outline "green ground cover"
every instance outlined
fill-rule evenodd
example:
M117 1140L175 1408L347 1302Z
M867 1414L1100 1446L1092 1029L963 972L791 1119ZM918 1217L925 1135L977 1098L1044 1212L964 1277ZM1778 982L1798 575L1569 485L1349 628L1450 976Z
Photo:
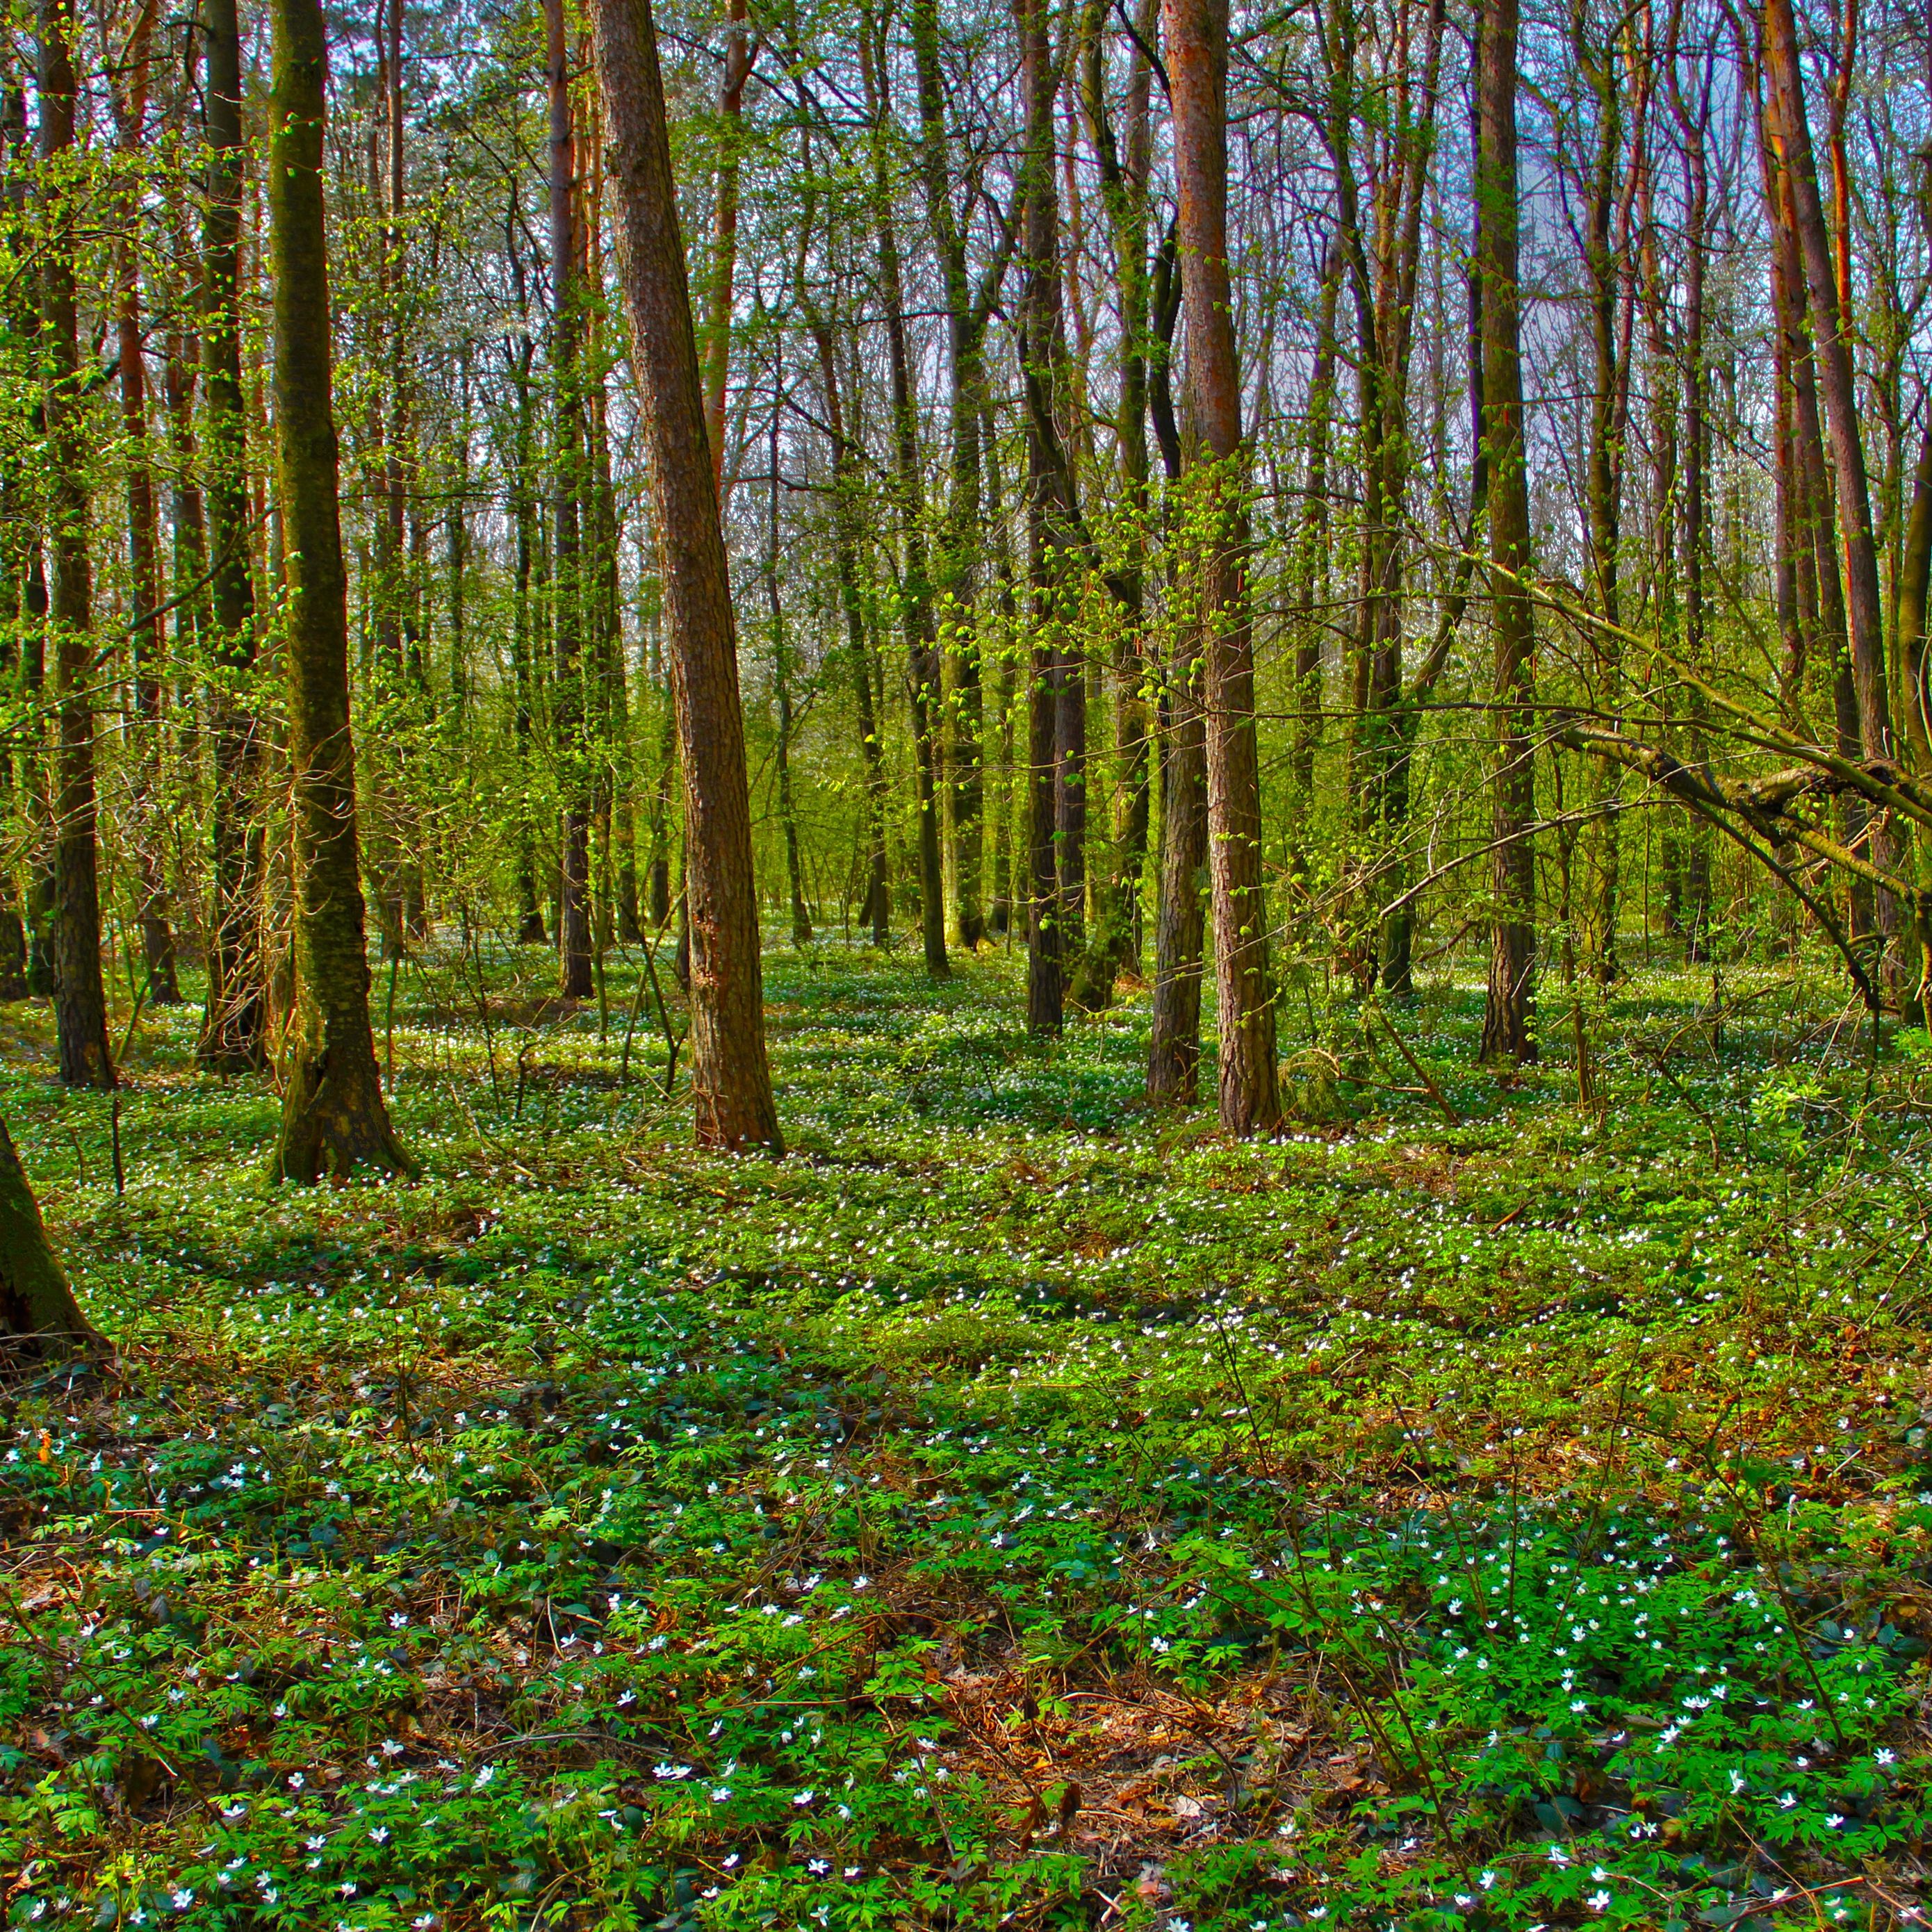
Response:
M1505 1084L1472 1066L1480 992L1446 983L1382 1022L1292 988L1284 1029L1307 1118L1282 1141L1244 1146L1138 1103L1144 1001L1030 1043L1013 961L985 957L934 991L910 962L828 948L767 962L788 1159L731 1162L692 1154L648 1022L624 1049L632 981L614 973L606 1008L561 1014L454 961L400 976L386 1055L421 1182L296 1192L262 1180L277 1104L269 1088L196 1078L189 1012L141 1016L116 1128L106 1099L58 1090L38 1009L0 1018L4 1108L92 1315L120 1346L114 1373L16 1372L5 1388L0 1820L9 1924L220 1927L1158 1928L1864 1925L1916 1922L1928 1802L1924 1642L1932 1627L1932 1390L1924 1348L1932 1074L1910 1034L1882 1054L1793 969L1636 979L1589 1022L1594 1095L1582 1106L1560 988L1546 995L1552 1064Z

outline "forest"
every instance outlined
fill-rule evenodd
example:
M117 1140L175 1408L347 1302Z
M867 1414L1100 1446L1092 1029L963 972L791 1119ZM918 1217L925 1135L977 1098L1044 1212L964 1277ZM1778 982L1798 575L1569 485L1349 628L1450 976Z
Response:
M1932 1891L1932 16L1895 0L6 0L0 11L0 1923L330 1932L1525 1932L1923 1927Z

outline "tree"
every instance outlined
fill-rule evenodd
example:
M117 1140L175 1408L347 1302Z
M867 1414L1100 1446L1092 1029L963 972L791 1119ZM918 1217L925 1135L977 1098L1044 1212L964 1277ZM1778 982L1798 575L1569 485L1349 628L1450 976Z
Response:
M267 988L260 937L264 838L261 802L262 728L246 686L256 655L254 592L250 555L247 427L242 373L238 291L242 152L240 36L236 0L208 0L203 18L206 45L206 131L208 148L207 210L204 218L202 335L206 400L202 442L207 538L211 555L213 679L209 704L214 751L211 850L212 909L207 957L207 995L199 1051L203 1066L224 1073L259 1070L267 1061Z
M382 1090L370 1017L364 906L358 864L355 756L350 716L346 585L340 526L338 448L332 400L331 308L322 172L328 49L320 0L272 0L273 44L269 185L278 496L286 539L288 736L295 865L294 937L296 995L274 1174L305 1184L367 1166L399 1174L415 1172L392 1129Z
M111 1088L116 1081L107 1036L101 954L93 689L95 674L82 374L80 365L76 286L76 78L72 56L74 24L71 0L41 0L39 19L40 161L53 222L42 272L42 315L50 376L44 412L53 476L49 508L52 584L46 613L55 652L58 742L55 770L57 1004L59 1076L68 1086Z
M1492 926L1480 1053L1484 1060L1533 1060L1537 1052L1532 1028L1535 956L1534 851L1529 836L1534 809L1530 700L1533 627L1528 574L1531 563L1527 459L1522 420L1516 95L1518 20L1517 0L1485 0L1479 28L1476 74L1478 233L1474 255L1480 290L1484 454L1487 461L1492 684L1498 731L1493 794Z
M165 634L160 610L160 563L153 472L148 452L146 370L141 308L140 240L137 201L124 212L118 261L115 310L117 376L122 416L135 705L140 755L136 808L142 824L136 853L147 1003L160 1006L181 1001L166 885L158 839L162 712L161 657ZM110 90L118 147L130 167L142 152L146 130L155 6L142 4Z
M1227 244L1227 0L1164 0L1163 18L1174 103L1175 160L1192 403L1204 446L1200 504L1208 831L1219 1028L1219 1117L1224 1129L1238 1134L1272 1131L1280 1119L1266 904L1262 888L1258 758L1246 557L1247 538L1240 365L1234 334Z
M81 1311L64 1270L52 1249L28 1178L4 1122L0 1120L0 1349L54 1355L104 1348L106 1346Z
M561 992L566 998L586 998L593 989L590 890L590 814L586 794L583 638L587 600L580 525L584 425L578 358L583 298L578 286L575 142L562 0L544 0L549 165L549 239L553 307L553 370L556 387L552 508L554 617L558 765L564 794L559 907Z
M783 1151L766 1056L759 933L734 615L679 224L656 32L648 0L596 0L593 16L598 82L608 119L620 271L650 466L670 674L685 778L686 895L690 936L692 1071L699 1145Z

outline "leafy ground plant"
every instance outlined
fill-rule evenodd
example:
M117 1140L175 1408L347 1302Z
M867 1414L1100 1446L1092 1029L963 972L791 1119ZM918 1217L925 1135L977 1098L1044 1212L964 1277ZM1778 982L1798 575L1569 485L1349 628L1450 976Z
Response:
M1927 1812L1924 1657L1932 1510L1924 1342L1925 1076L1908 1051L1868 1063L1796 989L1712 1016L1706 988L1653 976L1624 993L1589 1109L1560 1064L1502 1087L1471 1068L1478 995L1444 985L1418 1014L1306 1016L1336 1070L1318 1122L1251 1147L1137 1102L1144 1013L1129 1005L1042 1048L1024 1037L1010 962L987 957L934 992L908 962L830 949L769 962L790 1158L780 1163L698 1157L646 1056L590 1010L517 1030L530 1003L506 960L480 1014L471 984L415 970L398 1004L393 1100L424 1177L304 1193L263 1182L273 1095L195 1076L186 1016L142 1015L121 1107L51 1085L40 1016L12 1008L4 1106L92 1312L120 1347L112 1371L16 1372L7 1388L0 1822L9 1924L220 1927L1140 1928L1886 1925L1918 1922Z

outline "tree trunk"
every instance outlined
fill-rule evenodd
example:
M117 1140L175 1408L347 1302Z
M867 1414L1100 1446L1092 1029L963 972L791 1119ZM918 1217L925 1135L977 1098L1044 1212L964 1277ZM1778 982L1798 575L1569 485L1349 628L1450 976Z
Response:
M124 441L136 741L133 858L148 1005L180 1004L163 845L161 676L164 631L160 616L160 556L153 475L148 452L147 382L141 315L138 209L130 207L123 214L129 230L119 243L116 308L117 370ZM145 132L154 10L150 6L138 14L121 63L111 91L118 146L131 163L140 154Z
M833 562L855 698L863 781L862 827L865 884L860 920L871 926L872 944L883 948L890 940L890 908L885 832L886 779L872 694L859 576L858 484L844 423L843 398L836 361L832 320L807 302L805 307L817 350L832 470Z
M1516 0L1486 0L1480 21L1477 74L1478 234L1474 256L1480 276L1485 448L1490 466L1488 505L1493 700L1497 707L1497 761L1494 780L1492 890L1495 906L1480 1056L1485 1060L1533 1060L1537 1050L1532 1032L1535 956L1534 850L1529 838L1534 808L1529 695L1534 638L1527 576L1532 562L1520 360L1516 92L1518 14Z
M794 722L790 692L788 642L778 571L778 500L780 476L780 415L776 396L769 436L767 538L764 569L771 628L771 646L778 724L773 754L778 814L784 843L793 943L800 950L811 944L814 935L804 890L800 834L792 785L790 757Z
M532 771L538 668L532 584L536 560L538 508L534 493L533 340L527 333L522 335L511 362L516 400L514 465L511 483L514 554L511 640L515 697L514 732L517 771L528 784ZM518 944L542 946L548 943L538 891L533 835L526 807L518 802L517 840L518 916Z
M58 736L55 796L57 898L55 942L59 1076L66 1085L111 1088L116 1079L106 1033L98 891L91 563L88 544L88 462L77 334L74 212L65 185L57 188L43 272L43 321L50 378L44 407L54 472L47 506L52 580L48 612L55 649ZM70 48L75 30L71 0L40 0L40 160L50 176L61 173L75 144L76 82Z
M207 958L208 994L198 1052L203 1066L222 1073L260 1070L267 1060L267 983L260 940L264 848L262 727L242 686L255 662L254 596L249 550L246 416L242 380L238 302L242 155L240 38L236 0L209 0L203 16L207 49L206 129L209 152L207 210L204 218L202 349L204 359L206 510L212 560L212 658L217 670L211 696L214 776L212 836L212 905Z
M1774 138L1779 143L1814 333L1814 346L1837 483L1852 662L1866 755L1886 758L1893 754L1885 669L1882 617L1868 484L1849 338L1814 164L1791 0L1764 0L1762 55Z
M899 256L892 213L884 128L891 106L884 92L886 77L868 40L861 42L868 110L874 124L874 204L890 380L895 464L904 559L901 595L910 692L917 824L916 847L922 938L926 970L934 980L948 977L940 776L944 669L935 627L924 522L925 511Z
M1205 727L1202 708L1199 627L1183 622L1173 638L1159 707L1161 835L1148 1088L1150 1100L1190 1106L1198 1097L1200 1001L1205 921L1200 887L1207 855ZM1184 459L1171 395L1172 348L1185 285L1178 254L1178 225L1171 224L1156 260L1152 298L1154 332L1149 366L1149 409L1170 489L1182 478Z
M1204 924L1201 875L1206 861L1208 838L1204 721L1201 708L1199 634L1195 626L1184 622L1177 638L1167 688L1168 720L1163 749L1162 842L1148 1089L1150 1100L1192 1106L1198 1097L1200 1010Z
M982 546L982 455L980 419L986 396L985 335L1006 258L998 256L985 286L976 290L971 282L947 152L947 134L936 0L915 0L910 16L920 120L919 166L927 212L938 256L947 320L950 472L946 512L938 548L934 588L945 628L946 812L953 858L950 924L960 944L970 951L984 936L982 863L984 848L983 701L980 644L974 622L975 578Z
M752 58L746 0L728 0L727 44L718 100L721 150L716 182L714 228L704 356L704 410L714 483L722 494L725 448L725 417L734 303L740 176L740 146L743 89L750 73Z
M1048 44L1048 0L1022 0L1016 13L1021 27L1027 143L1022 180L1025 274L1020 346L1027 436L1029 567L1034 590L1033 674L1028 706L1033 905L1030 922L1029 1022L1038 1032L1057 1031L1061 1022L1066 968L1084 921L1084 687L1080 654L1067 648L1072 569L1084 566L1088 544L1080 521L1070 465L1060 428L1066 376L1058 185L1052 166L1056 79Z
M104 1350L106 1346L80 1309L68 1278L52 1249L36 1199L4 1122L0 1120L0 1350L48 1357Z
M596 0L594 16L598 80L608 117L620 264L660 545L671 677L686 774L686 902L690 938L692 1064L699 1144L736 1150L753 1145L783 1151L766 1052L758 914L734 620L716 481L710 464L656 44L649 0Z
M1051 645L1038 640L1052 620L1045 524L1035 490L1030 496L1028 518L1030 572L1036 587L1034 603L1036 629L1028 680L1026 839L1028 881L1028 1025L1034 1034L1050 1037L1060 1032L1064 1019L1063 950L1060 922L1060 900L1055 860L1055 707L1052 682L1054 655Z
M1202 561L1209 855L1215 941L1219 1048L1219 1117L1223 1129L1237 1134L1272 1132L1281 1120L1275 1051L1275 997L1269 971L1268 916L1262 885L1258 762L1246 567L1248 538L1240 371L1228 263L1226 101L1228 0L1164 0L1163 16L1174 98L1175 161L1192 400L1208 458L1203 507L1210 534Z
M285 530L290 804L296 859L294 927L296 995L274 1174L305 1184L366 1164L399 1174L415 1171L392 1130L382 1095L370 1019L364 902L358 867L355 758L350 722L346 590L340 531L338 452L332 402L331 306L322 181L327 48L320 0L272 0L273 56L269 174L278 493Z
M587 606L580 519L584 424L577 347L582 321L578 268L574 142L563 0L544 0L549 140L549 244L554 310L552 361L556 392L553 504L553 622L556 682L554 719L563 802L559 910L560 991L567 998L588 998L594 988L590 880L590 808L586 757L583 635Z

